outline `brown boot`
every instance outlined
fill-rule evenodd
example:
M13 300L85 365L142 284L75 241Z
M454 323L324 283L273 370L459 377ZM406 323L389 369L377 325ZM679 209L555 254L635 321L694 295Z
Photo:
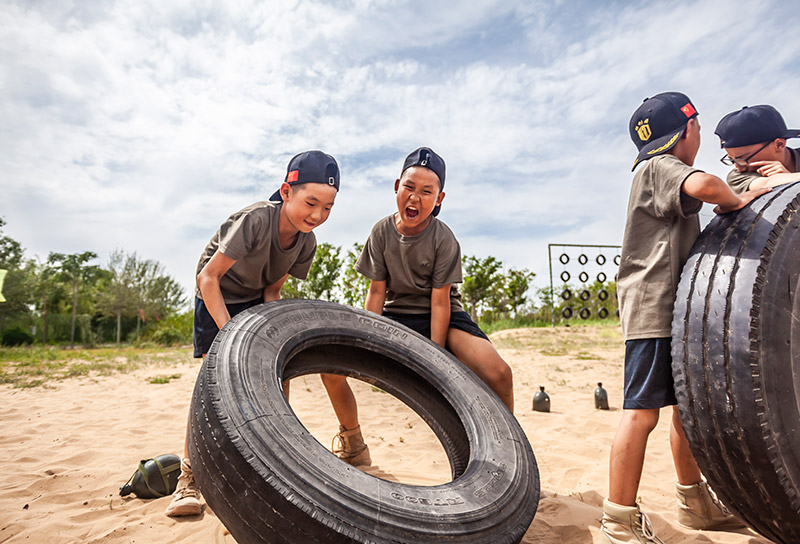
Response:
M640 510L638 505L634 506L622 506L605 499L603 503L603 516L601 522L600 544L664 544L662 540L655 535L652 528L648 517Z
M202 504L200 500L200 493L195 482L188 457L181 460L181 473L178 478L177 486L170 503L164 513L168 516L173 517L197 515L202 512Z
M746 527L743 523L737 518L722 504L718 500L716 496L704 480L696 484L686 486L676 483L676 492L678 504L678 523L685 527L698 530L719 529L734 529Z
M360 429L360 425L351 430L347 430L345 427L340 425L338 434L334 436L332 447L332 452L345 462L355 466L370 466L371 460L368 446L365 443ZM335 446L337 439L339 444Z

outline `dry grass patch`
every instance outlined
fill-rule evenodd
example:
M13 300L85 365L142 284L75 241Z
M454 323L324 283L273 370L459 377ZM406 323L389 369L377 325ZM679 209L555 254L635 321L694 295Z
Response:
M179 348L159 347L107 347L92 349L66 349L36 346L32 347L4 348L0 349L0 384L9 384L16 388L24 388L42 386L51 381L75 377L90 377L129 372L146 366L164 367L193 361L191 350L184 347Z

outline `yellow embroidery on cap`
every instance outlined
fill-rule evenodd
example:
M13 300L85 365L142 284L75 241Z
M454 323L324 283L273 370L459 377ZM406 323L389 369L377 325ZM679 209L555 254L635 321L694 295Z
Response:
M649 118L639 121L635 130L639 136L642 141L646 141L649 140L652 134L651 130L649 126Z
M658 153L667 149L674 143L681 133L679 131L666 143L660 147L647 152L648 155L652 155Z

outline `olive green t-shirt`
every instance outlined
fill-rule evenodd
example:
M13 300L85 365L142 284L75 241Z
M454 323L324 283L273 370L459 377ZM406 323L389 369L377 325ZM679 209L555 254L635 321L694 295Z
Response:
M739 172L735 167L727 174L727 183L736 194L740 194L748 190L751 182L763 176L757 172ZM789 150L793 155L795 166L795 172L800 171L800 148L789 148Z
M686 195L682 190L683 183L690 174L701 171L688 166L673 155L665 154L646 161L634 177L630 194L617 283L622 330L625 340L670 337L673 308L681 271L700 232L698 213L702 207L702 201Z
M229 304L246 302L261 298L266 287L274 284L288 273L303 280L307 275L316 251L316 241L313 233L299 233L296 241L290 248L280 248L278 235L279 219L282 203L261 200L231 215L220 227L205 248L198 263L196 274L197 276L217 250L236 261L219 281L224 301ZM203 299L198 287L196 297Z
M431 313L431 290L450 284L451 312L463 311L460 294L454 284L463 282L460 247L451 230L441 221L435 217L422 233L412 236L402 235L395 226L394 213L375 224L355 265L356 270L371 280L388 282L384 309L393 312L411 314Z

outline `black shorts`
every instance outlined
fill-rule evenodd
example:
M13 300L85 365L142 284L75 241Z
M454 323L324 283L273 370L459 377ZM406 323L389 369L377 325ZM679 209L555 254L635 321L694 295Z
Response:
M431 337L431 313L419 314L404 314L387 311L384 311L382 315L400 323L430 339ZM468 313L464 311L451 312L449 327L461 330L477 337L489 340L487 336L470 317Z
M199 358L206 354L210 348L216 335L219 331L215 321L208 311L203 300L195 297L195 305L193 327L194 358ZM225 304L231 317L246 309L257 305L263 303L263 299L258 299L244 303Z
M656 409L677 404L674 388L674 381L672 373L671 344L671 338L652 338L626 341L623 409Z

